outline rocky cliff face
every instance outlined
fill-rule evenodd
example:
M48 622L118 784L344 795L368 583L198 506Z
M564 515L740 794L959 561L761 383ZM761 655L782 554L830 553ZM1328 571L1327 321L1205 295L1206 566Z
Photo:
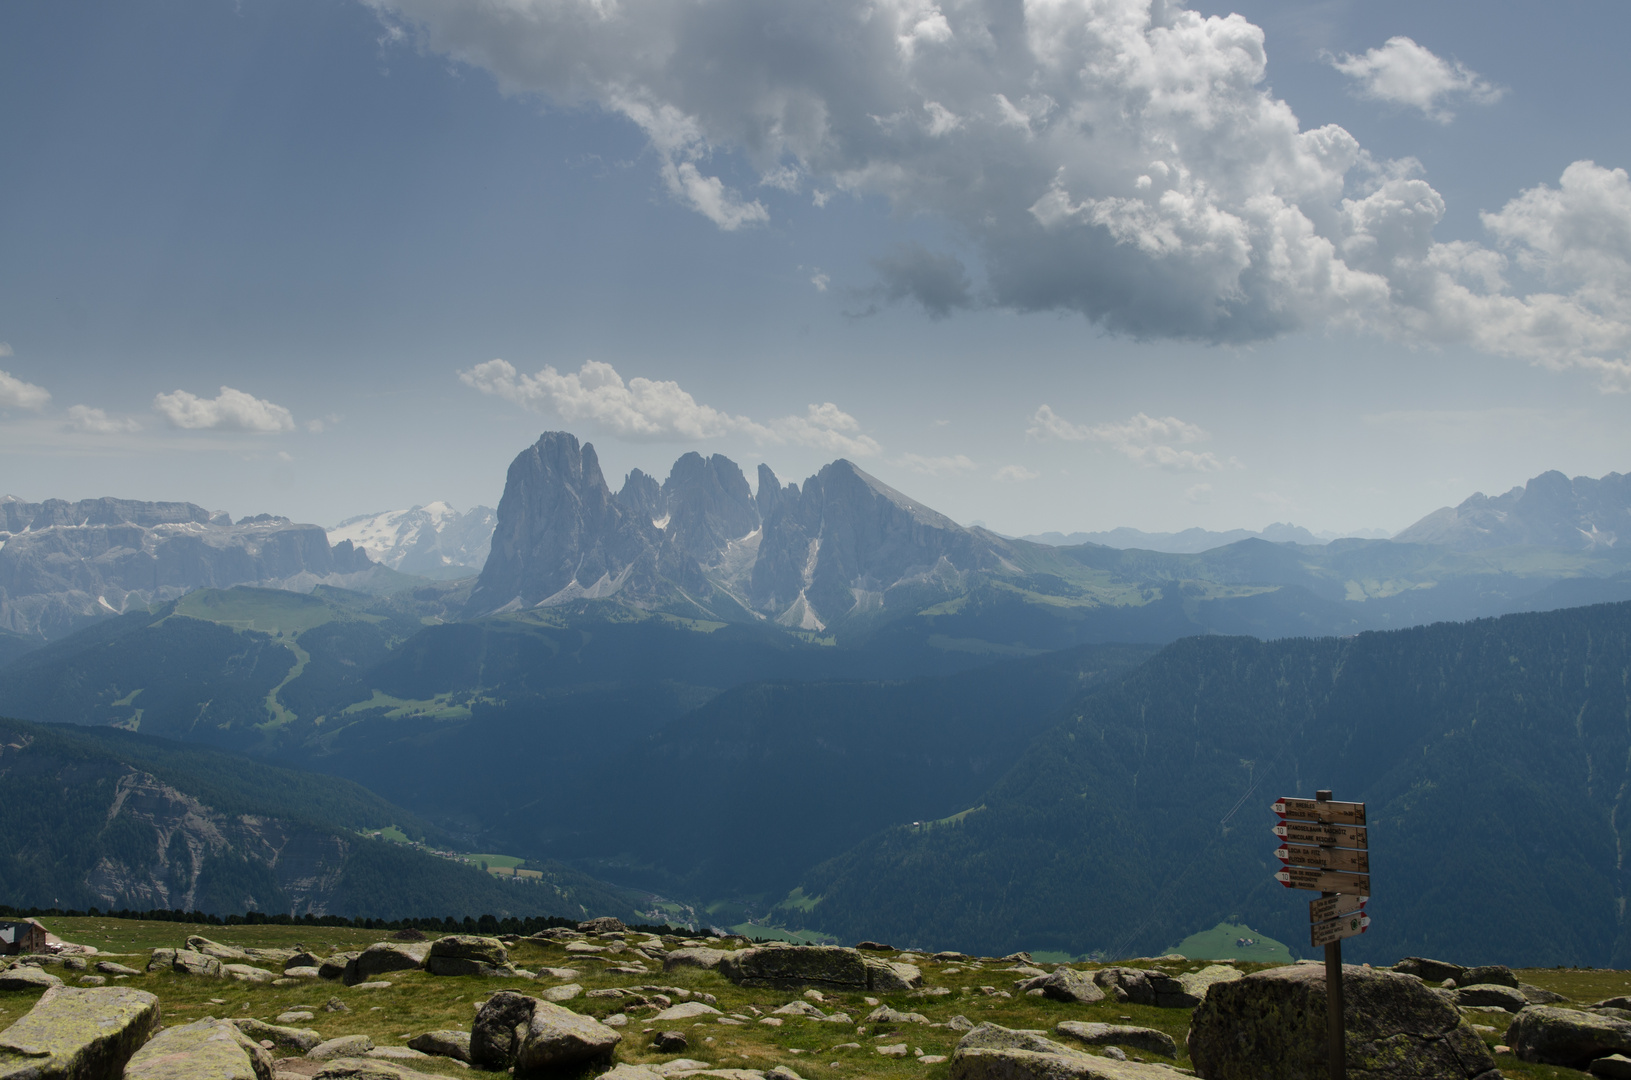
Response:
M1609 549L1631 537L1631 475L1612 473L1598 479L1583 477L1570 478L1551 470L1495 498L1477 493L1456 507L1443 507L1396 535L1394 541L1443 545L1462 552L1524 545L1586 551Z
M228 516L185 503L152 503L106 498L71 503L56 499L33 504L10 498L0 501L0 628L53 638L108 615L173 598L197 588L252 584L308 590L320 583L349 584L348 575L367 574L373 567L366 554L345 540L332 547L322 528L264 514L233 523Z
M997 569L1002 560L996 538L964 528L844 461L833 462L803 485L782 485L768 466L760 465L756 495L738 465L723 456L683 455L660 487L653 477L634 469L614 497L603 478L593 448L566 433L550 432L515 460L509 473L489 561L473 595L470 613L479 614L613 596L647 606L680 603L726 618L765 618L808 629L820 629L845 616L885 607L891 590L915 582L957 587L968 572Z

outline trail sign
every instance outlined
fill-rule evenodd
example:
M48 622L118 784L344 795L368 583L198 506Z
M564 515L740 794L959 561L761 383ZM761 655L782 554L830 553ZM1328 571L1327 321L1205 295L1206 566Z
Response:
M1289 888L1370 896L1370 875L1311 868L1287 867L1273 876Z
M1291 843L1358 848L1368 848L1368 832L1364 826L1343 826L1291 820L1283 820L1272 828L1274 834Z
M1275 855L1284 862L1296 865L1348 871L1365 874L1369 874L1368 853L1363 850L1298 846L1288 844L1275 851Z
M1292 818L1325 823L1364 826L1366 822L1364 803L1287 798L1281 797L1272 806L1270 810L1284 818Z
M1369 916L1359 912L1353 912L1328 921L1318 922L1311 925L1311 943L1315 948L1336 943L1343 939L1365 933L1371 921Z
M1313 900L1309 902L1311 924L1324 922L1362 909L1370 897L1361 895L1338 894Z

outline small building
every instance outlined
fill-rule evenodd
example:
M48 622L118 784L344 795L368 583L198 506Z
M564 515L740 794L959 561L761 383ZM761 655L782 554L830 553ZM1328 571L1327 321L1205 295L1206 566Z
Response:
M14 955L43 954L48 952L47 942L48 938L47 931L38 921L31 919L19 921L0 921L0 955Z

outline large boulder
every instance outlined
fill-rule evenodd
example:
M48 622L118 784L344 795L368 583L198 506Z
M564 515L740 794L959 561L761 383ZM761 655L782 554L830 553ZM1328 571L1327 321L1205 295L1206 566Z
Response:
M1051 973L1017 981L1015 985L1016 989L1025 992L1039 989L1045 997L1055 1000L1068 1002L1091 1003L1103 1000L1106 994L1091 976L1067 967L1061 966Z
M0 970L0 991L22 991L44 989L63 985L63 980L56 975L33 966L19 965L5 970Z
M278 975L272 971L247 964L233 963L226 963L222 965L222 976L235 981L255 983L270 983L277 979Z
M320 978L331 980L342 979L348 967L361 955L360 951L349 951L335 954L325 959L318 965Z
M663 961L664 970L668 971L683 967L694 967L712 970L718 969L721 963L732 955L731 951L704 947L689 947L674 950L665 954Z
M372 980L379 975L395 971L422 969L430 949L428 944L386 941L371 945L346 964L342 978L348 986Z
M1171 1080L1174 1074L1166 1067L1142 1064L1091 1055L1048 1039L1038 1033L1012 1030L988 1023L975 1027L960 1040L952 1057L950 1080Z
M0 1034L0 1078L7 1080L118 1080L127 1062L160 1025L160 1008L156 995L124 987L70 988L59 984L47 989L30 1011Z
M1520 990L1519 979L1510 968L1503 965L1486 965L1468 968L1456 981L1458 987L1478 985L1498 985Z
M230 1021L257 1044L263 1040L272 1042L277 1049L296 1054L305 1054L323 1041L321 1034L314 1029L269 1024L254 1018L238 1018Z
M1161 971L1138 968L1110 967L1094 972L1094 981L1118 1002L1172 1008L1190 1008L1200 1003L1201 995L1190 992L1183 983Z
M245 950L215 942L210 939L197 935L186 938L186 949L217 958L224 962L248 962L251 958Z
M576 1068L592 1062L610 1063L615 1048L622 1038L618 1032L593 1018L581 1015L558 1005L538 1000L517 1054L514 1070L516 1077L545 1074Z
M911 989L922 984L921 973L915 966L903 963L890 963L863 956L857 949L832 946L763 946L726 953L717 966L721 974L739 985L783 989L810 987L847 992L893 992Z
M305 1057L314 1061L324 1061L345 1058L361 1057L374 1048L374 1044L371 1038L365 1034L355 1034L333 1038L319 1043L306 1052Z
M1195 998L1197 1003L1205 998L1210 987L1220 982L1233 981L1242 977L1244 973L1229 965L1209 965L1199 971L1179 975L1176 979L1185 993Z
M431 944L424 966L428 974L440 976L477 976L488 977L514 975L514 966L508 962L507 950L502 942L495 938L470 935L448 935Z
M1512 1013L1518 1012L1530 1004L1528 998L1516 988L1498 984L1469 984L1454 991L1457 1004L1464 1007L1472 1007L1499 1008Z
M512 1067L517 1077L574 1068L593 1062L609 1060L622 1035L598 1021L549 1002L508 991L496 993L478 1011L471 1031L470 1064L493 1072Z
M1188 1037L1188 1050L1197 1075L1212 1080L1290 1080L1325 1074L1328 1054L1325 972L1322 965L1298 965L1267 970L1213 985L1193 1015ZM1348 1075L1355 1080L1428 1076L1448 1080L1494 1079L1499 1074L1488 1048L1451 1002L1412 976L1352 966L1342 968Z
M1178 1046L1171 1036L1158 1030L1139 1026L1079 1021L1064 1021L1055 1026L1056 1032L1087 1045L1100 1046L1112 1045L1143 1050L1170 1058L1177 1058Z
M1584 1070L1595 1059L1616 1054L1631 1054L1631 1022L1608 1016L1549 1006L1529 1006L1515 1017L1506 1034L1507 1043L1520 1059L1538 1064L1557 1065Z
M470 1062L471 1033L462 1031L450 1030L437 1030L423 1033L410 1040L407 1044L410 1048L430 1055L447 1057L466 1063Z
M229 1021L206 1018L195 1022L163 1030L133 1055L123 1072L124 1080L273 1080L273 1058Z
M161 948L153 950L147 969L149 973L168 970L179 973L216 978L222 977L223 963L218 959L194 950Z
M584 933L593 933L626 932L628 927L615 917L604 916L577 923L577 930Z

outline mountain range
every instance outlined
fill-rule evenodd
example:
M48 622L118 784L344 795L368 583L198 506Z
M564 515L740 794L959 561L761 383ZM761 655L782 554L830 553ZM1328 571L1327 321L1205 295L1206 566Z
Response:
M403 573L439 579L450 579L474 575L485 564L496 519L493 509L478 505L463 513L440 501L405 509L351 517L326 531L330 542L335 545L347 542L366 553L372 561Z
M1559 471L1548 471L1494 498L1476 493L1457 506L1441 508L1395 536L1400 542L1434 544L1462 552L1525 546L1588 552L1615 548L1618 540L1631 538L1631 475L1612 473L1598 479L1583 477L1569 478Z
M1071 546L1093 544L1123 549L1132 548L1169 553L1194 554L1250 539L1262 539L1270 542L1316 545L1339 539L1386 539L1389 534L1382 530L1364 530L1348 533L1312 533L1304 528L1287 523L1273 523L1258 531L1238 529L1221 532L1192 528L1176 532L1153 533L1126 527L1101 532L1045 533L1023 536L1023 540L1054 546Z
M223 587L243 583L306 591L319 584L340 584L359 589L399 587L348 540L331 545L323 529L267 514L238 519L188 503L146 502L110 498L32 503L10 496L0 498L0 626L10 633L51 639L104 618L171 599L202 587Z

